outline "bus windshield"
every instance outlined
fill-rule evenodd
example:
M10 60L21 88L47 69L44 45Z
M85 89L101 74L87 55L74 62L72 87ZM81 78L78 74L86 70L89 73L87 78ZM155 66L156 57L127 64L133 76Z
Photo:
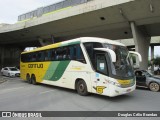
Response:
M104 47L108 48L112 50L116 53L116 62L112 63L111 62L112 74L116 76L126 78L135 76L134 75L134 74L130 59L129 52L125 46L122 46L107 44L105 42Z

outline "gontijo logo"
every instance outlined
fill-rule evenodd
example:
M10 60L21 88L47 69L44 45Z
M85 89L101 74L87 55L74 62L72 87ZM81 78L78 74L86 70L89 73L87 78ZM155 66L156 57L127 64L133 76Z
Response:
M107 87L104 86L95 86L97 87L92 87L95 89L97 93L102 94L104 89Z
M43 68L43 64L28 64L28 68Z

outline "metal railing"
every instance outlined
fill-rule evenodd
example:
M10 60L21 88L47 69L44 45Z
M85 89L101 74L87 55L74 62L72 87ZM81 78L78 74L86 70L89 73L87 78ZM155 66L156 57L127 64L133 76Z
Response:
M85 3L90 1L92 0L64 0L64 1L54 4L44 7L39 8L30 12L23 14L19 16L18 17L18 21L22 21L28 19L34 18L35 17L39 17L43 15L44 14L54 11L58 10L72 6L75 6L76 5Z

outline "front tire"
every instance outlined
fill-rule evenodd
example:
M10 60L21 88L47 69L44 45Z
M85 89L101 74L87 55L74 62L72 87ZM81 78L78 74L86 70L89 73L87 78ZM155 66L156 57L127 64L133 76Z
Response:
M149 84L149 89L154 92L158 92L160 88L159 84L155 82L153 82Z
M81 80L80 80L77 82L76 89L79 95L85 96L89 94L88 93L87 87L85 81Z

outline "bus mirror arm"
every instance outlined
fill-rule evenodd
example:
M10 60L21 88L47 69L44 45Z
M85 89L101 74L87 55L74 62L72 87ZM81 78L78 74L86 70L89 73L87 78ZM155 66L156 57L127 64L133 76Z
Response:
M134 54L138 56L139 62L142 62L142 58L140 54L138 52L130 51L129 52L130 54Z
M94 50L104 51L110 54L112 62L116 62L116 55L114 51L108 48L94 48Z

